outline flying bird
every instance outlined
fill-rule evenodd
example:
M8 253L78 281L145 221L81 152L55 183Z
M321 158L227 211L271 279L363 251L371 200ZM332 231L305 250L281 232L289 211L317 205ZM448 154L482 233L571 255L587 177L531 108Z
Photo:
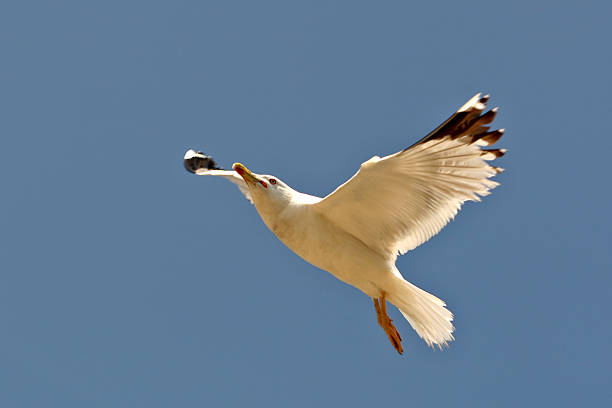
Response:
M396 306L421 338L430 346L447 346L454 338L453 315L442 300L405 280L395 265L396 257L414 249L438 233L457 213L465 201L478 201L500 183L489 179L504 170L487 162L505 155L505 149L484 148L497 142L504 133L503 129L490 131L489 125L497 114L497 108L485 112L488 95L482 97L480 93L473 97L448 119L426 136L408 148L382 158L375 156L363 163L350 179L323 198L296 191L276 176L254 173L241 163L234 163L231 170L221 169L210 156L189 149L184 156L184 164L187 170L198 175L221 176L236 184L248 200L252 202L267 227L289 248L309 263L330 273L342 281L357 288L372 298L378 322L397 351L402 354L401 336L387 313L387 301Z

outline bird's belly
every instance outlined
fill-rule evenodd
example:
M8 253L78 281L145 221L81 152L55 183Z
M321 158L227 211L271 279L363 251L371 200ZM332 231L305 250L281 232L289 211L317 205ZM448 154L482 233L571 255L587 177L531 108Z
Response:
M298 220L285 220L284 222L268 225L282 242L302 258L313 265L330 273L339 279L358 288L370 296L381 297L379 282L392 270L386 259L349 233L331 223L319 215L315 213L302 217Z

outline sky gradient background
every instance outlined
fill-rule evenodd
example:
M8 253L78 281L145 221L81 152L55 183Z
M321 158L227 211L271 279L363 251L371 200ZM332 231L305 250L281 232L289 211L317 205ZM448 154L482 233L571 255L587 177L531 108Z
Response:
M611 5L604 2L434 2L162 1L56 2L11 1L0 4L0 180L0 407L135 407L274 406L429 407L606 406L610 401L612 267L610 174L612 93ZM410 281L444 299L456 317L456 341L444 352L429 350L395 309L391 312L404 339L405 355L399 357L378 325L370 298L294 256L268 231L254 209L229 182L190 175L182 167L182 154L191 147L211 153L223 167L239 160L256 172L276 174L299 191L324 196L351 176L365 159L395 152L417 141L478 91L492 93L491 105L502 107L495 124L508 130L499 144L510 152L496 163L508 170L496 179L503 184L481 203L467 203L457 218L428 243L398 260L398 267Z

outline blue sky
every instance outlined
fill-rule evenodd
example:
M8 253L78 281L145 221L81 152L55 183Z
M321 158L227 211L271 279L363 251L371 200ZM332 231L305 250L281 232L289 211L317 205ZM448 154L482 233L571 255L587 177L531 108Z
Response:
M603 2L302 2L20 1L0 5L0 113L2 197L0 201L0 407L331 406L467 406L474 407L559 406L602 406L610 400L612 266L610 201L611 107L611 6ZM503 184L481 203L467 203L457 218L428 243L398 259L397 266L410 281L444 299L456 316L456 340L446 352L429 350L395 308L391 313L404 339L405 355L398 356L378 326L370 298L299 259L276 239L232 184L187 174L182 166L183 152L191 147L209 152L225 167L238 160L257 172L276 174L299 191L325 196L372 156L389 154L414 143L478 91L492 93L491 105L502 107L495 124L508 130L499 144L510 151L498 164L508 170L496 179Z

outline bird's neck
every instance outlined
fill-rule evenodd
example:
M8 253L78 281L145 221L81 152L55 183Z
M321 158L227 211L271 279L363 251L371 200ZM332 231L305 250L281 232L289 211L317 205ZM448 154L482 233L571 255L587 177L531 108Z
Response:
M295 224L295 219L306 210L312 204L319 202L321 198L298 192L294 190L290 195L281 198L271 199L256 199L254 203L259 214L264 222L276 234L281 226L286 227L290 224Z

